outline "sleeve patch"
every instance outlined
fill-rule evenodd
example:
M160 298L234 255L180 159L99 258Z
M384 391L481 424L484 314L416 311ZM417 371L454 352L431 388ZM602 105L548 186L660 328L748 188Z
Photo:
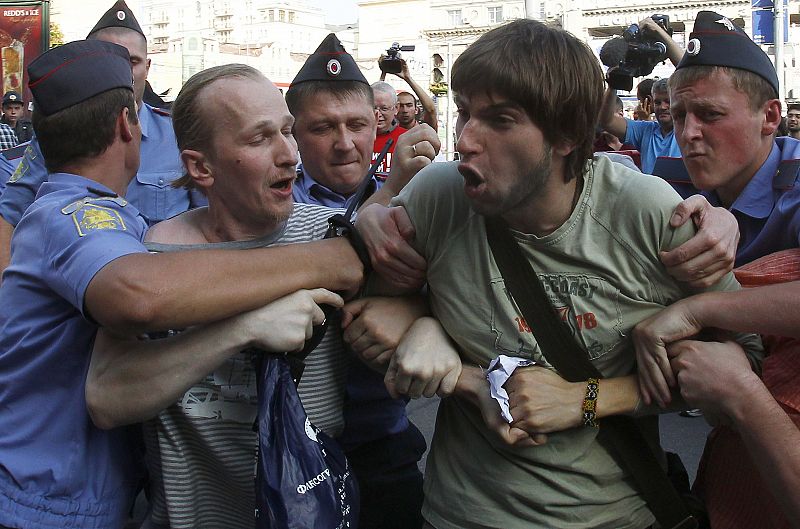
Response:
M94 204L88 204L83 207L75 211L71 215L76 227L78 234L82 237L92 231L103 230L115 230L126 231L127 229L123 219L119 212L113 209Z

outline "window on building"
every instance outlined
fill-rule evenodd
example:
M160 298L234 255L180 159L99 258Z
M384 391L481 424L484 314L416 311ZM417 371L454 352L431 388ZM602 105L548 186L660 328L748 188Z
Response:
M289 11L288 19L289 23L294 23L295 17L295 12L291 11Z
M274 22L275 18L275 14L274 10L270 9L269 12L269 20L270 22Z
M279 20L280 22L284 22L285 20L285 11L283 10L279 10Z
M458 26L463 25L462 12L459 8L455 10L448 10L447 12L449 24L452 26Z
M498 7L489 7L488 12L489 24L496 24L502 22L503 20L502 6Z
M196 38L192 37L188 39L188 46L187 46L189 51L196 51L198 48L198 43Z

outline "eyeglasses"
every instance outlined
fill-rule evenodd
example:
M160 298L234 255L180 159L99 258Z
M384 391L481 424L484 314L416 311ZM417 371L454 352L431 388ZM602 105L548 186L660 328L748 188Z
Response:
M376 106L375 109L383 113L387 113L394 110L394 107L382 106Z

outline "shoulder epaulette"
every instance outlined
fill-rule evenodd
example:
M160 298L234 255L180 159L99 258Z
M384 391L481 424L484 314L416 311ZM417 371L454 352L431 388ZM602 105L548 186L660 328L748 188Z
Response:
M773 179L773 188L777 189L786 190L792 189L800 174L800 159L792 159L790 160L784 160L780 162L778 169Z
M2 151L3 156L10 161L22 157L24 153L30 142L26 142L20 144L16 146Z
M156 114L167 117L171 117L171 112L168 110L156 107L152 107L152 109Z
M88 196L73 202L61 209L62 214L67 215L73 214L88 205L95 204L101 202L111 202L120 207L124 207L128 204L127 200L121 197L116 195L112 196L102 196L98 197ZM95 192L98 190L90 189L91 192Z

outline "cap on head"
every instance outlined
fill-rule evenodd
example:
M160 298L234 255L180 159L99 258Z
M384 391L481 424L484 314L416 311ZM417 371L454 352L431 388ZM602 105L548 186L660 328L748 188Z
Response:
M2 105L10 104L11 103L16 103L23 104L23 99L19 92L13 91L9 91L4 94L2 101Z
M694 28L689 37L686 48L686 52L676 69L701 65L730 67L752 72L762 77L779 93L779 84L777 74L772 62L760 47L752 41L744 31L727 18L717 13L710 11L700 11L696 17Z
M322 42L315 51L306 61L292 82L293 85L309 81L356 81L369 85L352 56L348 53L334 33L330 33Z
M127 88L133 91L133 79L128 50L116 44L98 40L83 40L69 43L52 49L37 57L28 67L29 85L38 111L44 115L50 115L114 88Z
M124 0L118 0L99 20L87 35L87 38L96 32L107 28L118 27L130 29L137 32L146 38L138 22L132 12L127 5Z

